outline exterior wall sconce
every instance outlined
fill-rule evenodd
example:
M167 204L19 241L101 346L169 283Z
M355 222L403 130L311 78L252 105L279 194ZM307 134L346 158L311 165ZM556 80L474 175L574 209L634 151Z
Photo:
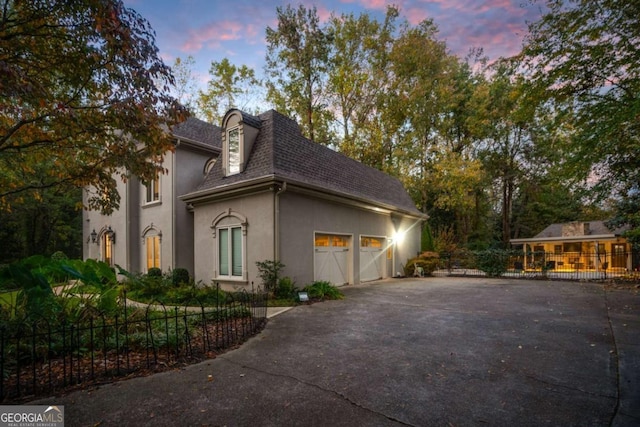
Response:
M93 230L90 234L92 243L96 243L97 237L97 233L94 228Z
M114 232L110 226L109 226L106 231L105 234L109 237L110 241L114 244L116 243L116 235L115 230Z

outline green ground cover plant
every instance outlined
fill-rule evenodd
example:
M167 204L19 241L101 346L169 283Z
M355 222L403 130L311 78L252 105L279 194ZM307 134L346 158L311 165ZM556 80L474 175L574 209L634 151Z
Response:
M88 381L136 372L146 372L167 369L177 363L200 360L239 343L258 332L264 325L266 317L265 295L241 293L225 293L214 287L197 285L191 280L185 283L188 273L136 275L95 260L69 260L64 257L32 257L0 267L0 307L1 388L3 401L12 401L22 395L36 395L45 390L61 389ZM148 305L135 304L128 298L147 295ZM71 366L75 368L73 380L69 378ZM127 278L123 283L118 281L118 274ZM135 291L127 293L128 285Z
M306 292L311 300L317 301L329 299L341 299L344 297L341 291L335 286L329 282L325 281L316 281L309 285L305 286L300 290L297 286L294 280L287 276L281 276L281 272L286 266L278 261L267 260L256 262L258 269L262 287L269 292L270 298L268 302L269 306L292 306L300 303L299 298L299 292Z

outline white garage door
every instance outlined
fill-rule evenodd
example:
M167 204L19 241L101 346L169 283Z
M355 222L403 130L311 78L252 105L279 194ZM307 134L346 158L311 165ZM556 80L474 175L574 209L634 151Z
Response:
M349 236L325 234L315 234L315 263L314 280L319 281L327 281L337 286L343 285L349 283L349 270L350 240Z
M384 277L385 255L384 246L385 238L361 236L360 241L360 282L380 279Z

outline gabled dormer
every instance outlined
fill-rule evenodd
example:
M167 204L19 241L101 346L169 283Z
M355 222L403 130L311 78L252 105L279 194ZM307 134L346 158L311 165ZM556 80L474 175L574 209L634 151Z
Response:
M223 163L222 168L225 177L243 172L249 159L250 154L254 143L259 132L260 124L260 120L255 117L236 109L231 109L226 114L222 122L222 159Z

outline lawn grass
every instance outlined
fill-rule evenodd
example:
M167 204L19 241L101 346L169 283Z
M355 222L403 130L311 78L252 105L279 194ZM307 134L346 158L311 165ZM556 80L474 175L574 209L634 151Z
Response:
M294 298L282 299L269 298L267 302L267 306L272 307L289 307L298 305L298 303Z

